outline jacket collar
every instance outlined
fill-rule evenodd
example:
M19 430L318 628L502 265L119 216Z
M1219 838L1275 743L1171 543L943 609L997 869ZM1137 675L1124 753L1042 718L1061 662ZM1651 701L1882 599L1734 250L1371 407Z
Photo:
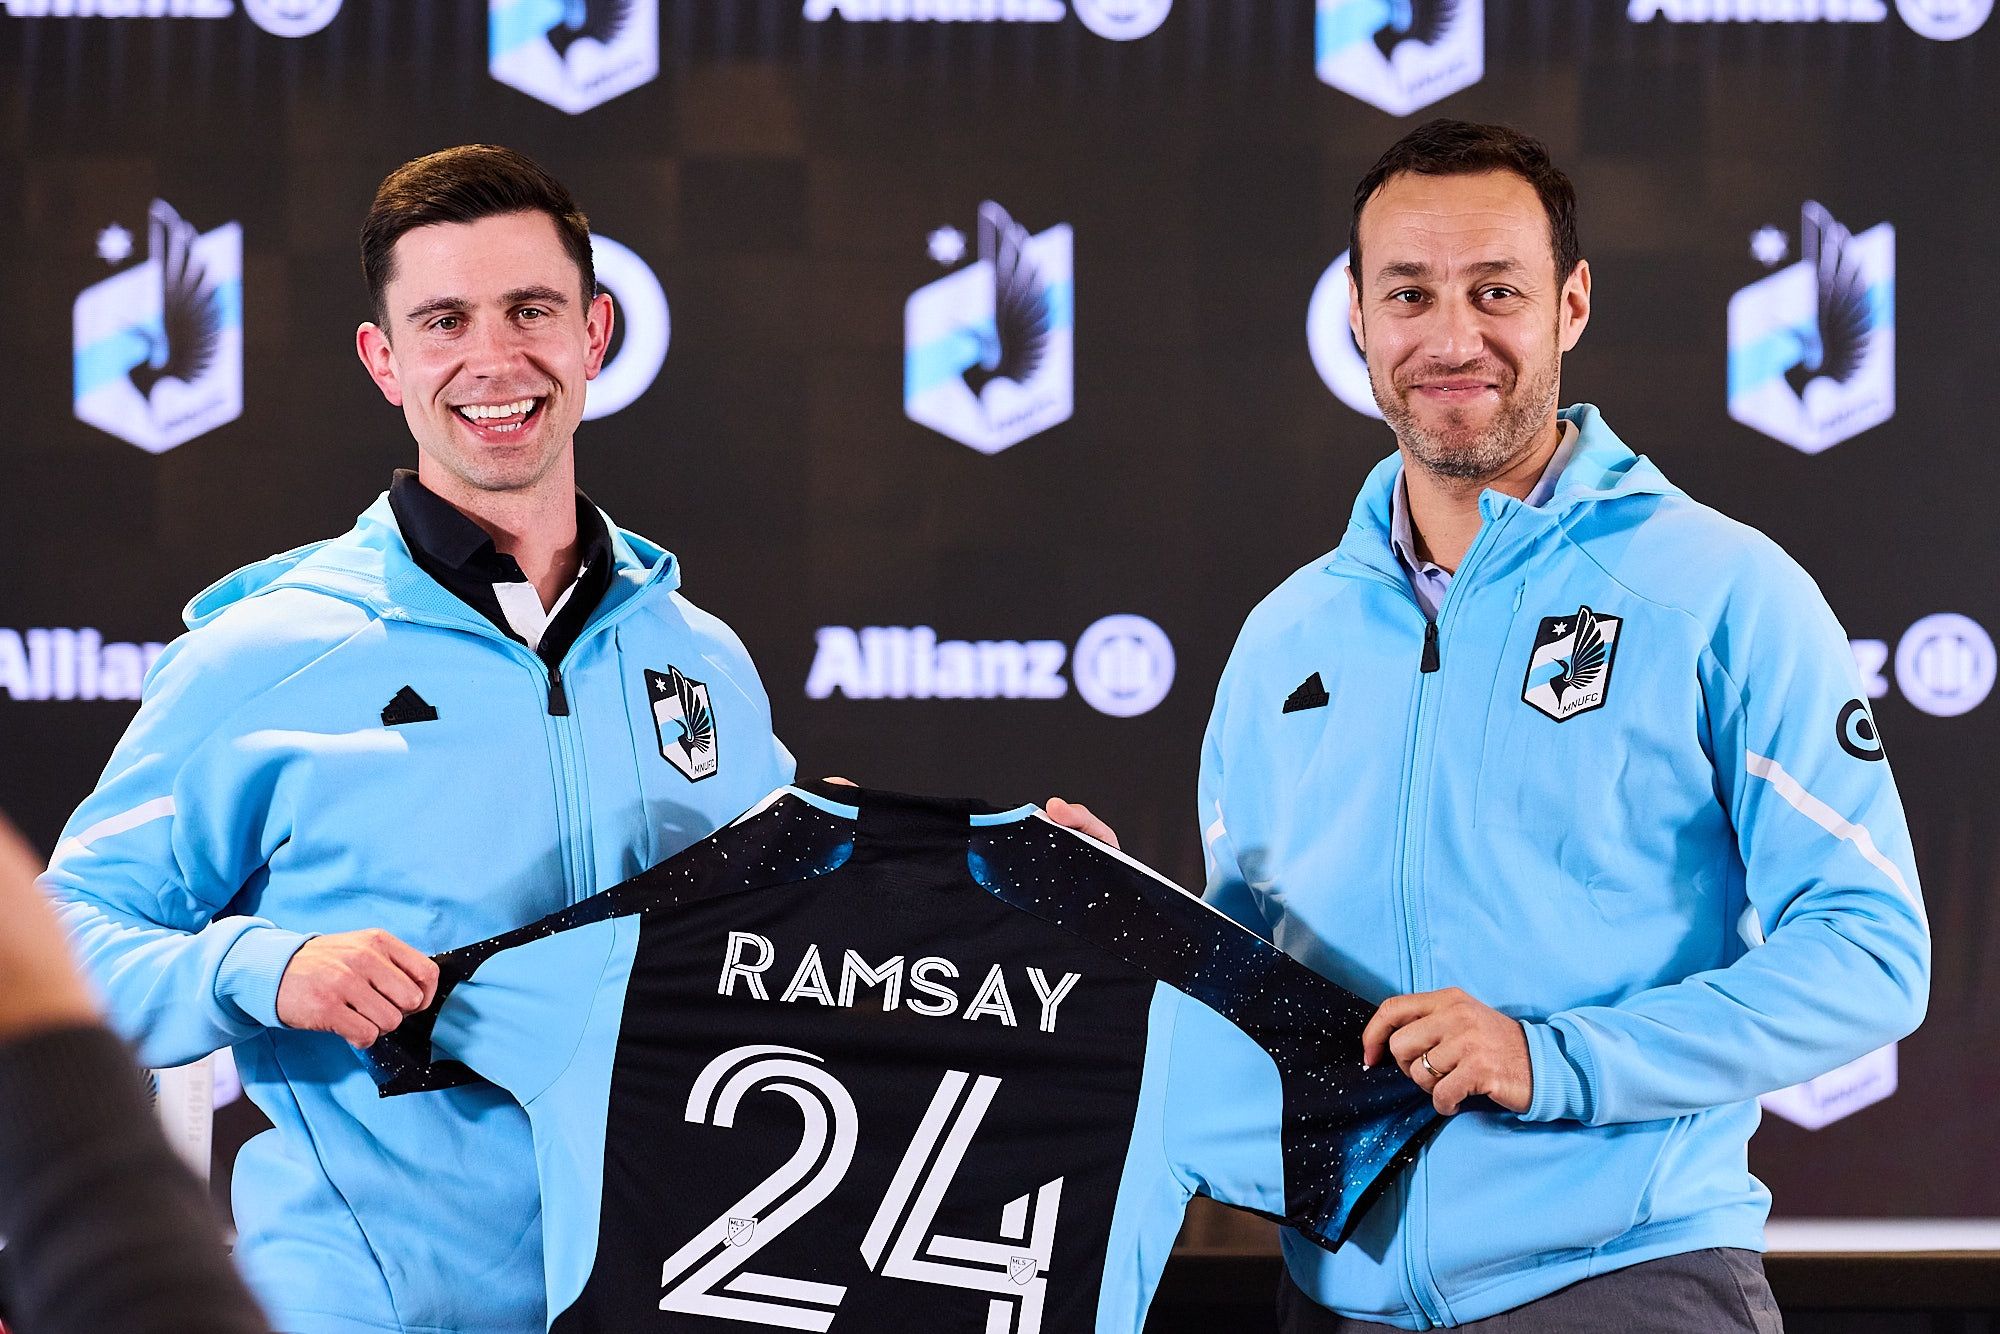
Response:
M1478 501L1487 524L1519 510L1521 519L1510 524L1507 544L1529 540L1550 526L1576 522L1583 507L1641 494L1681 494L1648 458L1634 453L1604 422L1595 405L1579 404L1561 410L1558 417L1577 426L1579 434L1573 452L1545 504L1532 508L1515 498L1487 488ZM1355 563L1395 580L1407 579L1391 547L1393 497L1403 475L1400 452L1391 454L1372 468L1355 501L1346 533L1324 568L1336 573L1341 565Z
M484 618L442 587L418 566L395 520L387 492L382 493L346 534L271 557L226 576L192 599L182 613L185 623L193 630L239 602L281 588L311 589L365 606L383 618L468 629L498 635ZM592 620L599 619L642 589L659 584L670 590L679 587L680 573L675 555L646 539L619 528L600 512L610 536L614 579Z

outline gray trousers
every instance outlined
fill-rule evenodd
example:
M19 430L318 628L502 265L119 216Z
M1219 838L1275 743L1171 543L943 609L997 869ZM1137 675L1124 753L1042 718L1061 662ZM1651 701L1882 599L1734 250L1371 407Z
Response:
M1455 1327L1484 1334L1710 1334L1782 1334L1782 1319L1765 1277L1760 1254L1749 1250L1714 1248L1644 1262L1587 1279L1518 1308ZM1308 1298L1285 1273L1279 1295L1279 1329L1286 1334L1378 1334L1394 1327L1339 1316Z

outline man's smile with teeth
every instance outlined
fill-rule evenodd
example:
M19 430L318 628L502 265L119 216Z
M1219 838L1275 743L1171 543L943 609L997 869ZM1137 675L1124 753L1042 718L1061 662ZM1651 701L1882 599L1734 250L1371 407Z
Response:
M518 429L539 406L542 400L538 398L526 398L502 404L464 404L455 406L453 410L468 421L489 431L509 431Z

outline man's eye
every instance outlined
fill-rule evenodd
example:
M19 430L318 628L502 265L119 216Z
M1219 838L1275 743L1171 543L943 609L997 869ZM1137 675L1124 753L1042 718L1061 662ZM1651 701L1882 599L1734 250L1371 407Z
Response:
M527 307L518 312L519 318L531 322L547 316L547 311L537 307Z
M1389 301L1399 303L1412 304L1422 299L1422 294L1414 289L1402 289L1390 294Z
M448 333L456 331L461 322L460 317L452 315L438 317L431 326L435 331Z
M1513 289L1502 286L1493 286L1483 290L1482 297L1487 300L1503 300L1516 295Z

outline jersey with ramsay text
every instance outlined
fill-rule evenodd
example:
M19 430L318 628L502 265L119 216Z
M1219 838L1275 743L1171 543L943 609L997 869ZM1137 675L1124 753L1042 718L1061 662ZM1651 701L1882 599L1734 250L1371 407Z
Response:
M784 788L736 822L652 870L531 926L440 956L438 1000L368 1052L385 1097L485 1078L521 1100L534 1128L543 1199L550 1330L565 1334L772 1329L1008 1334L1138 1333L1190 1197L1196 1193L1285 1222L1328 1248L1338 1247L1380 1189L1439 1124L1425 1094L1387 1063L1365 1071L1357 1058L1370 1007L1128 857L1056 825L1035 811L840 789Z

